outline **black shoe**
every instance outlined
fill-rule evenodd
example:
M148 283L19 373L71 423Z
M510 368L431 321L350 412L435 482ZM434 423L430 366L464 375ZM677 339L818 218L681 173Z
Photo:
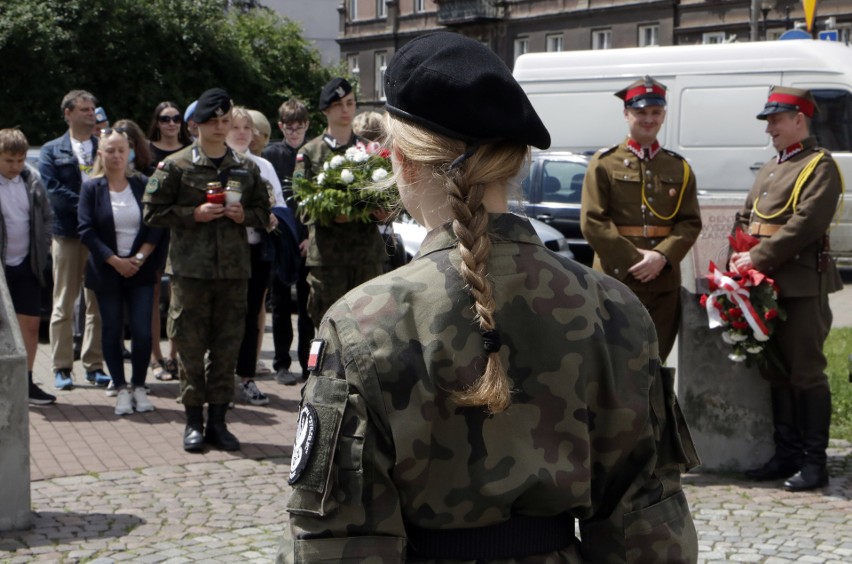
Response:
M748 470L744 472L746 478L753 481L770 481L789 478L795 474L800 470L801 466L793 462L783 460L773 457L765 464L758 468Z
M50 394L43 391L39 386L34 383L30 376L29 389L29 404L34 405L48 405L54 403L56 400L56 396Z
M225 414L228 408L228 404L210 404L208 407L208 420L204 436L204 440L209 444L224 451L235 451L240 449L240 444L237 438L233 434L229 432L225 423Z
M806 464L802 469L791 478L784 482L785 489L792 492L805 491L822 488L828 485L829 481L828 473L826 468L810 464Z
M203 407L199 406L186 406L185 409L187 417L187 422L183 437L183 447L186 452L200 452L204 450L203 419Z
M278 370L275 376L276 380L279 384L288 385L295 385L302 382L303 380L301 376L294 373L285 368L283 368Z

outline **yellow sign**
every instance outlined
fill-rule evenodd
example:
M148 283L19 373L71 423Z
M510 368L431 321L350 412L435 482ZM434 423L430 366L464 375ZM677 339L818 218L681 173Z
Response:
M817 0L802 0L802 4L804 9L805 18L808 32L812 32L814 20L816 12Z

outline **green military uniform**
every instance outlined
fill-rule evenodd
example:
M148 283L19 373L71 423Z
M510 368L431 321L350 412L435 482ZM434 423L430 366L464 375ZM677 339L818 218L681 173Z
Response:
M680 470L698 463L673 391L672 373L660 368L655 333L650 317L635 297L621 284L546 250L528 221L510 214L491 214L489 227L494 244L487 266L496 298L495 325L501 328L503 357L514 392L509 409L490 416L481 408L455 406L449 393L473 382L484 363L482 341L458 267L457 241L449 224L429 232L415 261L353 290L329 310L314 351L321 358L304 388L301 414L317 413L315 438L300 424L291 471L292 494L288 503L292 536L283 541L278 561L376 562L435 561L419 551L437 536L463 529L465 538L484 540L476 551L481 562L521 561L487 557L489 546L507 542L523 547L527 535L536 536L526 519L538 530L556 525L558 542L536 562L694 562L697 557L696 533L680 483ZM581 539L574 539L574 519L580 522Z
M630 138L622 144L600 151L591 159L584 182L581 209L581 230L595 252L594 268L620 280L633 290L650 312L659 336L661 358L667 358L677 334L680 318L680 263L695 242L701 229L701 221L694 174L680 155L655 146L645 155ZM642 258L639 249L658 251L666 258L667 264L655 279L644 283L637 280L627 271Z
M255 163L229 149L218 169L197 143L174 154L161 163L149 181L144 198L144 219L150 225L172 229L166 272L172 275L172 290L167 331L178 347L182 399L184 406L200 406L205 403L226 404L233 400L235 363L243 334L246 305L247 281L250 276L250 256L245 227L263 228L268 224L270 207L266 186ZM194 221L193 211L206 202L206 184L214 181L239 183L242 190L241 202L245 213L244 224L238 224L225 216L207 223ZM205 354L209 352L209 362L205 363Z
M385 245L375 223L346 222L326 226L318 225L306 217L309 233L309 247L306 264L310 269L308 276L310 291L308 302L308 311L314 325L318 326L324 314L333 303L354 287L381 274L386 256ZM367 143L354 134L346 145L337 145L333 137L326 134L317 137L305 144L297 154L294 175L312 179L322 170L322 166L332 154L342 154L357 142Z
M817 146L812 137L785 152L794 154L772 159L761 168L743 207L737 214L737 224L760 238L761 242L749 251L755 269L774 279L779 291L779 304L787 313L788 319L777 326L773 338L777 340L788 374L780 374L768 368L761 373L772 381L790 382L797 389L808 389L828 385L825 370L827 364L822 348L831 326L832 316L826 294L842 289L842 283L833 260L827 262L822 270L818 265L820 252L842 193L842 182L838 168L828 151ZM794 205L791 200L798 179L815 158L818 158Z

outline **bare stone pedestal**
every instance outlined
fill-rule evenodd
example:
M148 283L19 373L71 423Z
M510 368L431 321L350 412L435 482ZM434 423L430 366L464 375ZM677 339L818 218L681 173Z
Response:
M3 271L0 267L0 531L30 528L31 522L30 476L28 410L28 386L25 348L12 305Z
M773 455L772 423L768 384L759 376L756 368L750 369L743 363L735 363L726 358L731 348L721 340L720 329L710 330L705 310L699 304L700 295L707 290L702 281L711 260L724 269L728 245L727 236L730 232L735 214L744 200L744 194L726 198L700 197L703 226L701 235L693 250L681 264L684 285L682 289L683 313L677 352L677 390L679 401L691 430L704 469L738 471L761 465Z

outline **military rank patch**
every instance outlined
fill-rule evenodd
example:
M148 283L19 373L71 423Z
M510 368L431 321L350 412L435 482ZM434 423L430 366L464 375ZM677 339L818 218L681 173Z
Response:
M307 366L307 371L316 371L321 365L322 361L322 357L326 344L324 339L315 339L311 341Z
M317 436L318 428L318 417L315 408L311 405L307 403L303 405L300 411L291 461L291 464L288 482L291 485L298 481L308 464L313 447Z
M159 179L153 176L149 178L146 187L146 193L152 193L156 192L159 188Z

